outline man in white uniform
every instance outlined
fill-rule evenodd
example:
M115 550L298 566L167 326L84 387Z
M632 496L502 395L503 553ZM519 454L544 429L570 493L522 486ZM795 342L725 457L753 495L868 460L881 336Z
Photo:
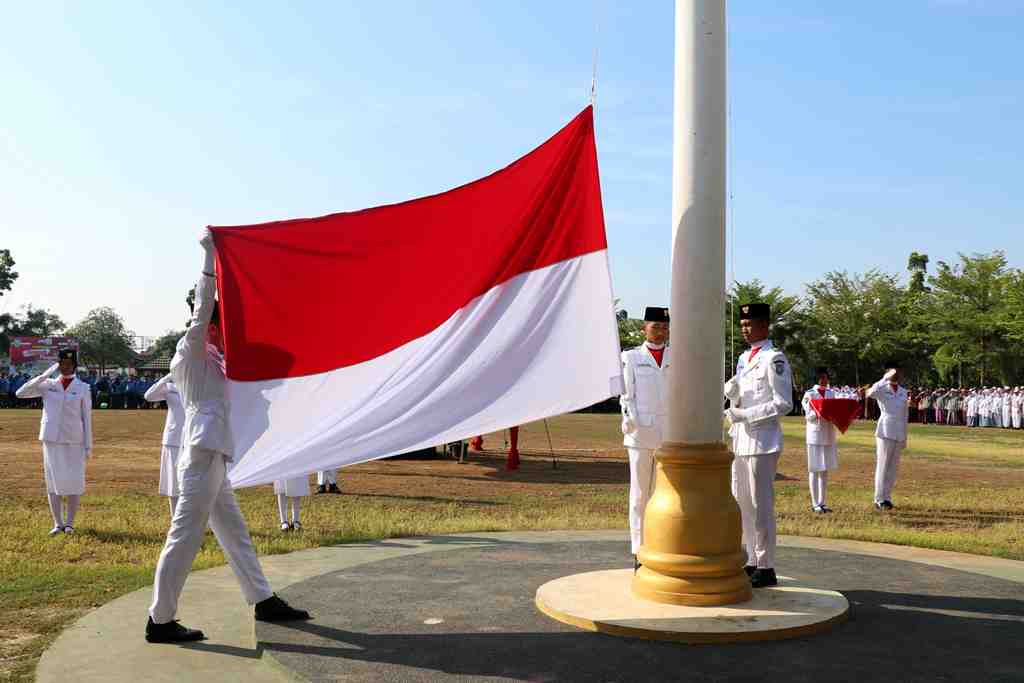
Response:
M167 414L162 440L159 488L159 493L168 497L171 517L173 517L179 495L177 475L177 463L180 450L182 429L184 424L185 413L180 393L175 385L171 374L167 374L147 390L143 396L146 401L156 403L164 400L167 405Z
M1012 423L1014 429L1022 429L1022 421L1024 421L1024 388L1018 386L1013 394L1012 411Z
M1001 400L1002 428L1009 429L1013 427L1012 418L1012 398L1011 389L1009 386L1005 386L1002 393Z
M645 509L654 489L655 473L655 451L661 446L666 415L665 400L665 372L669 364L666 351L669 334L669 314L666 308L648 307L645 312L645 343L638 347L622 352L621 357L624 368L625 393L620 397L624 443L628 451L630 474L629 513L631 552L634 556L634 571L639 567L636 557L643 540L643 525Z
M832 423L818 416L810 401L817 399L834 398L834 392L829 386L829 374L827 368L820 367L816 369L817 384L805 393L802 400L806 423L806 437L810 492L813 511L817 513L829 513L833 511L826 506L826 495L828 472L838 468L837 429Z
M876 429L876 465L874 503L878 510L890 510L894 508L891 498L891 494L896 478L901 454L907 443L908 401L907 390L899 384L902 376L900 366L896 361L889 361L886 365L887 370L884 376L867 390L866 396L877 400L881 413Z
M790 366L784 354L775 348L769 338L770 306L761 302L741 305L741 333L751 348L740 356L737 363L736 375L725 384L724 392L731 404L726 413L732 424L730 432L733 438L732 490L741 510L744 543L748 557L746 569L754 588L777 585L775 570L776 522L774 507L774 483L778 458L783 448L782 417L789 413L793 406L792 376Z
M59 361L40 375L29 380L15 391L18 399L42 398L43 408L39 438L43 446L44 475L50 509L54 524L48 535L74 534L73 522L85 487L85 463L92 451L91 396L90 387L75 376L77 365L77 352L71 348L59 351ZM60 373L59 379L49 379L58 368Z
M337 494L341 493L337 483L337 469L317 471L317 481L318 487L316 493L321 494L328 493Z
M170 368L185 406L182 446L178 466L180 496L155 573L153 598L146 629L146 639L150 642L184 642L204 639L201 631L186 628L175 620L178 600L193 560L201 545L207 521L221 546L249 604L255 604L255 619L265 621L310 619L308 612L292 608L272 591L261 569L248 529L226 475L234 451L227 419L226 380L218 311L215 299L215 252L212 233L206 229L200 242L205 252L202 276L196 287L194 316L186 333L179 342Z

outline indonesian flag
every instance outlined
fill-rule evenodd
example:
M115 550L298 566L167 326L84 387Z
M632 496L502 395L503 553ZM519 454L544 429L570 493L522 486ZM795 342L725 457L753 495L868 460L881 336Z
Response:
M248 486L344 466L471 437L578 409L621 393L621 371L590 106L542 146L495 174L445 193L373 209L249 226L211 227L217 248L231 430L237 463L230 475L233 486Z

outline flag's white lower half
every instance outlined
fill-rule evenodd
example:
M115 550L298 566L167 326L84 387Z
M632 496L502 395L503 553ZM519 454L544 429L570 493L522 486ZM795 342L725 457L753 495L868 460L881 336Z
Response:
M234 487L248 486L339 467L466 438L574 410L622 393L618 338L606 253L603 249L516 276L469 303L432 332L366 362L310 376L259 381L229 381L230 423L239 460L229 476ZM325 316L338 314L324 301ZM351 325L361 325L357 315Z

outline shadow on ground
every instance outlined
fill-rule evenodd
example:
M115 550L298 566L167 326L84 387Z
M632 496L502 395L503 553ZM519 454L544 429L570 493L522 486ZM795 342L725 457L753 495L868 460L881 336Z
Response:
M478 548L465 548L383 561L311 579L283 591L288 599L316 612L314 622L285 625L257 624L257 635L263 652L307 680L346 680L433 681L470 679L552 681L801 680L1024 680L1024 592L1019 584L968 573L906 562L806 549L780 548L779 570L789 577L843 591L852 604L851 620L825 635L780 642L693 646L635 640L579 631L543 616L532 605L537 586L561 575L627 564L625 543L518 544L513 542Z

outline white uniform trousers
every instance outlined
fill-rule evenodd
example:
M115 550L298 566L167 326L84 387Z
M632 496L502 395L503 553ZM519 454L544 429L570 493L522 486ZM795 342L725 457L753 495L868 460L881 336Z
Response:
M337 483L337 470L317 471L317 486L324 486Z
M631 550L631 554L637 554L643 541L643 525L646 506L654 490L655 484L655 449L646 449L628 448L630 474L629 515Z
M876 464L874 502L879 503L886 501L891 501L891 494L896 478L901 455L905 442L876 437Z
M774 484L779 453L734 457L732 468L732 490L740 508L742 520L743 542L748 555L747 564L759 568L767 569L775 567L776 529L776 520L774 506Z
M235 574L247 602L251 605L270 597L273 593L262 571L246 524L226 477L227 469L224 456L217 452L196 448L183 448L180 453L178 474L180 489L180 496L155 573L153 602L150 608L150 615L155 623L166 623L175 618L178 600L194 558L202 543L208 521Z

